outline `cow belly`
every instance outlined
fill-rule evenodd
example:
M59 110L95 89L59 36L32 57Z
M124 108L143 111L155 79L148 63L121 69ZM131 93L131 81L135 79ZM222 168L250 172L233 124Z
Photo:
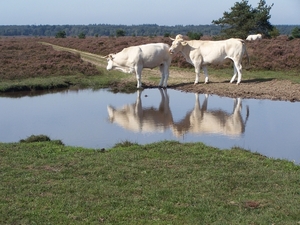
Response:
M145 68L149 68L151 69L159 66L165 62L166 61L164 57L164 56L159 55L155 55L153 56L144 58L143 61L143 67Z

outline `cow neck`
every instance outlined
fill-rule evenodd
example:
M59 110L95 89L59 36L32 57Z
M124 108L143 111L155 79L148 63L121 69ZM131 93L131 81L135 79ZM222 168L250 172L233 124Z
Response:
M186 60L188 62L193 65L194 65L194 64L191 59L190 56L190 52L195 49L195 48L190 45L188 41L187 40L187 45L183 46L182 47L181 52L184 57Z
M132 71L133 70L129 68L129 67L121 65L118 63L118 58L114 58L116 59L113 59L113 68L117 70L121 71L125 73L131 73Z

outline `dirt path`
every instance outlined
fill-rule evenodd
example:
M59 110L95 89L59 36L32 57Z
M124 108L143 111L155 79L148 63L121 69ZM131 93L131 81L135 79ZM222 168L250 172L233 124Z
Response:
M53 48L54 49L58 51L67 51L76 54L80 54L82 60L89 62L97 66L102 67L106 67L106 58L105 60L102 56L94 54L87 52L80 51L75 49L63 47L56 45L44 42L41 42L41 44L48 45L52 46Z
M296 102L300 102L300 84L294 84L290 81L284 80L268 79L270 80L242 80L241 85L231 84L229 83L230 75L227 80L223 80L210 75L210 83L208 84L200 83L196 85L193 84L195 73L191 70L180 70L170 69L170 76L168 82L168 88L180 90L188 92L194 92L210 94L215 94L221 96L247 98L263 99L280 100ZM106 60L100 56L92 53L84 52L47 43L41 43L53 46L54 49L62 51L68 51L76 54L80 54L82 59L100 67L106 67ZM143 86L146 87L155 87L157 84L149 79L154 76L159 76L159 73L157 69L152 70L144 69L142 78ZM134 75L128 80L135 80Z

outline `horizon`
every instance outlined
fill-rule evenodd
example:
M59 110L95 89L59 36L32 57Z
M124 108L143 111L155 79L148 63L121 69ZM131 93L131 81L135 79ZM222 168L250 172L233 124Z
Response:
M192 26L219 26L221 25L209 24L196 24L198 25L193 24L181 25L180 24L176 25L167 25L149 24L134 24L130 25L122 24L104 24L100 23L98 24L22 24L18 25L14 24L1 25L0 23L0 26L95 26L101 25L108 26L150 26L150 25L170 27L183 26L183 27ZM300 26L300 22L299 24L271 24L274 26Z
M50 2L47 1L33 0L22 1L18 0L2 1L2 12L0 15L0 25L15 25L19 26L26 25L82 25L102 24L131 26L147 24L156 24L160 26L169 26L208 25L213 25L212 21L223 17L224 12L230 12L235 3L241 1L233 0L228 0L224 1L214 0L209 1L201 0L188 0L184 2L177 0L167 0L163 1L153 0L146 0L142 2L138 0L115 0L113 5L106 0L100 2L96 0L54 0ZM284 25L298 25L300 22L300 13L299 15L300 4L300 0L265 0L267 6L274 4L271 8L270 14L271 18L269 20L271 24ZM257 7L260 0L247 0L248 4L253 8Z

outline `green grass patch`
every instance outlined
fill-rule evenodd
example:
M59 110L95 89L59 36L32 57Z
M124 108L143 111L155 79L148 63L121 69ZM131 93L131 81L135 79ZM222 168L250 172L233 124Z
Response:
M135 77L131 74L126 74L116 71L107 71L103 68L99 68L99 75L90 76L86 76L81 74L64 76L42 77L30 78L14 80L1 80L0 85L0 92L19 91L24 91L45 90L52 89L73 87L84 88L91 88L95 89L112 87L114 86L118 86L126 88L136 88L136 83L133 81L128 83L127 81L129 77ZM126 80L126 85L117 85L122 84L122 80Z
M229 150L221 150L198 143L191 143L181 144L177 142L168 141L144 145L126 142L118 144L113 149L99 150L65 146L61 142L45 140L43 136L32 141L17 143L0 143L0 224L160 224L296 224L300 222L300 188L300 167L290 162L283 160L275 160L237 148Z
M276 79L281 80L289 80L294 83L300 83L300 77L298 72L293 70L289 71L285 71L257 70L248 70L244 69L242 72L242 82L249 81L253 81L262 82L264 81ZM209 74L211 74L219 78L225 79L229 82L232 77L233 73L233 68L217 69L209 68Z

